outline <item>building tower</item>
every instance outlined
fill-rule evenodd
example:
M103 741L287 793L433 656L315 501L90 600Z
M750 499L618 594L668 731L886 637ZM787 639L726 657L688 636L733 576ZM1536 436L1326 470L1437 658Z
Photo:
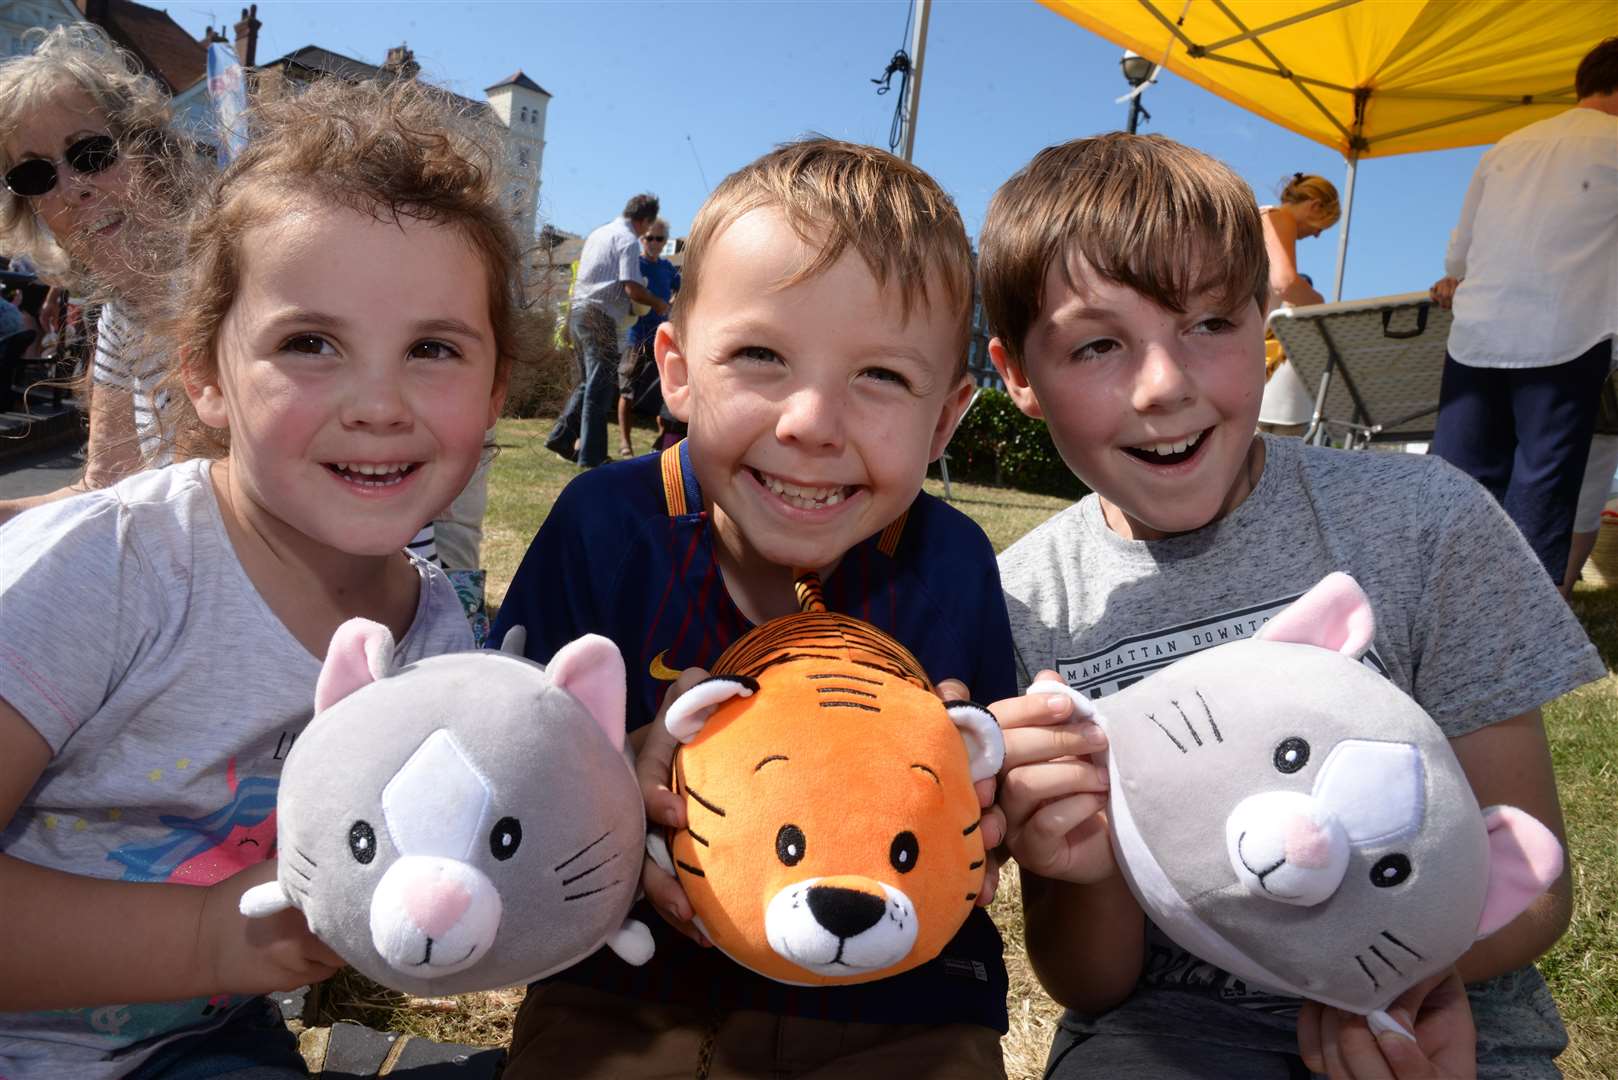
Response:
M508 162L511 170L511 190L508 195L514 224L520 241L526 249L535 242L537 212L543 154L546 108L552 95L520 71L487 88L485 92L491 110L505 126L507 133Z

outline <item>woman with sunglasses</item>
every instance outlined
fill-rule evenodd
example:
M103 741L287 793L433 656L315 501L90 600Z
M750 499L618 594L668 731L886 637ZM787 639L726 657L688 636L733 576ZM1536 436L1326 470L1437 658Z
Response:
M110 484L142 468L168 463L160 422L166 399L158 387L163 368L144 347L140 323L164 274L175 269L162 242L191 185L185 181L195 173L194 155L170 129L168 96L96 27L76 23L43 34L35 51L0 64L0 252L28 257L43 278L102 304L92 375L86 472L79 482L47 495L0 503L0 523L29 506Z

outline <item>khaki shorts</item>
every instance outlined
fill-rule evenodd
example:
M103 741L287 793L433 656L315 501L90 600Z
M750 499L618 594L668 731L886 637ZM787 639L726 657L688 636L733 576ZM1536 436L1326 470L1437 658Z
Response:
M845 1023L741 1011L722 1015L695 1007L640 1001L553 981L530 989L517 1017L503 1080L800 1080L1005 1080L998 1033L977 1025L890 1025Z

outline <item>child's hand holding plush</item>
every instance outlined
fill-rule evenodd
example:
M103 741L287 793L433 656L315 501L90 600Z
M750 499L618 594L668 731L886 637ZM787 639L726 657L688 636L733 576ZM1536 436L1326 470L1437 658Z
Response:
M197 946L197 970L212 969L211 984L232 993L263 994L289 990L326 979L346 964L340 956L313 935L302 912L291 907L267 918L248 918L239 911L241 895L254 886L276 880L278 863L272 858L205 889Z
M1092 756L1107 749L1106 735L1087 715L1075 716L1076 702L1067 694L1031 694L995 703L991 708L1004 733L1006 751L1000 779L999 805L1004 813L1009 850L1023 868L1042 877L1079 884L1091 884L1116 876L1117 870L1108 839L1105 812L1108 789L1107 769ZM1043 671L1035 682L1059 679L1055 672Z

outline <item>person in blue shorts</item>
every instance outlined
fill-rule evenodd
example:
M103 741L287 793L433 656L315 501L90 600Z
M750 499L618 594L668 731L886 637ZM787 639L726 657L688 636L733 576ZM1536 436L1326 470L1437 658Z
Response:
M689 427L689 438L668 450L580 475L566 488L528 551L495 622L493 640L523 624L529 657L543 663L564 643L588 631L607 635L623 649L629 673L628 724L641 751L642 783L653 823L678 825L655 777L667 784L670 736L652 724L672 684L681 690L734 639L758 623L795 610L794 568L819 570L829 608L879 625L914 652L933 680L961 680L944 693L990 701L1016 692L1011 640L991 544L971 519L921 490L927 464L939 457L971 397L965 363L973 290L969 242L953 202L925 174L894 156L863 146L816 138L786 145L727 178L696 216L673 320L658 330L656 352L667 404ZM674 1075L887 1078L898 1068L934 1078L1003 1077L999 1038L1007 1028L1007 980L998 933L981 906L936 960L890 980L850 987L792 987L760 977L700 943L678 883L648 864L643 876L655 917L656 956L641 969L601 955L530 989L516 1021L506 1078L553 1076L617 1079ZM1000 824L992 815L982 822L988 847L999 843Z

